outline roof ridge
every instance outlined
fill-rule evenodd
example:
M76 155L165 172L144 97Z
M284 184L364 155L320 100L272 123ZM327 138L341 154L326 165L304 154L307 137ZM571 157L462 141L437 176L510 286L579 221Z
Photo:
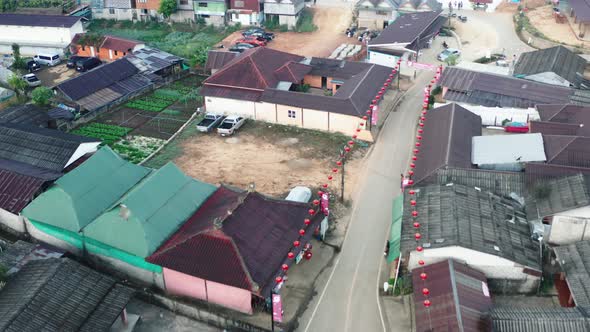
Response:
M456 103L453 103L451 108L450 111L451 115L450 122L449 133L447 141L447 147L444 160L446 165L447 164L448 164L450 156L450 153L451 141L453 137L454 127L455 123L454 118L455 120Z
M360 74L364 71L365 72L361 79L356 85L349 95L346 99L350 100L350 101L354 108L358 110L357 106L354 102L352 98L352 97L360 86L361 86L365 79L369 74L375 67L377 65L373 64L372 64L358 74L351 77L351 79L356 76Z
M245 54L241 54L244 56L238 56L233 59L225 66L217 71L217 72L209 77L204 81L203 80L203 84L207 84L208 82L207 81L212 78L221 74L228 70L228 69L238 63L240 63L250 58L251 54L257 51L258 48L254 48L251 52ZM236 61L234 62L232 64L232 61Z
M455 277L455 272L453 259L448 259L448 264L451 284L453 296L453 301L455 305L455 309L458 326L460 332L464 331L461 312L458 293L457 288Z
M268 83L262 74L259 67L258 67L257 63L253 60L251 56L248 56L248 58L253 66L255 70L257 75L258 75L259 79L261 79L265 87L268 87L269 85Z
M255 285L259 289L255 290L258 292L263 288L255 281L254 281L245 262L239 249L237 245L233 239L233 237L226 235L229 239L234 249L242 267L242 269L246 275L250 284L251 290L252 292Z
M561 148L551 159L546 161L546 163L552 161L559 155L575 140L580 136L575 136L557 135L551 135L554 136L564 137L566 138L570 140L570 141Z

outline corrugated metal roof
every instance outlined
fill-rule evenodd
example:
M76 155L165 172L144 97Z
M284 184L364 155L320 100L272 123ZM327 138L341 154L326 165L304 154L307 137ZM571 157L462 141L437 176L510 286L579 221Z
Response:
M82 230L85 236L140 257L147 257L152 253L190 217L199 207L215 190L215 186L192 179L186 175L171 162L148 176L139 183L122 198L118 202L114 207L100 216Z
M533 307L527 308L505 307L491 309L490 315L493 325L493 330L497 332L587 332L590 328L590 320L587 314L587 309L575 308L549 307Z
M430 111L428 122L436 125L425 131L422 136L419 159L414 170L415 173L413 177L416 184L434 174L435 171L441 168L450 167L468 168L472 167L471 158L472 137L481 135L481 118L456 104L448 104Z
M532 134L508 135L477 136L472 138L472 163L477 165L515 163L520 163L534 161L543 162L547 160L544 149L544 144L542 135L538 133Z
M560 105L537 105L537 109L540 115L541 121L532 121L530 124L531 132L538 132L547 135L558 135L581 136L590 136L590 126L586 126L590 121L590 107L570 104Z
M483 289L487 289L487 280L484 274L456 261L449 260L444 261L415 269L412 274L414 295L414 307L416 327L416 332L449 331L463 331L482 332L491 331L491 325L486 318L487 311L493 307L489 291L486 296ZM425 308L422 303L425 298L422 292L422 288L428 288L430 292L428 298L433 304L430 308ZM422 272L426 273L429 277L424 281L419 277Z
M208 53L207 60L205 66L205 71L209 73L213 70L217 70L223 67L232 60L240 55L240 53L236 52L209 50Z
M69 259L48 259L29 262L16 274L10 279L0 294L0 330L5 331L72 331L87 330L89 326L95 331L108 330L130 299L134 291L127 287L115 284L115 280Z
M26 104L6 108L0 112L0 124L5 123L11 123L16 124L36 126L45 128L48 126L50 118L46 109L36 106L32 104Z
M527 220L540 220L545 217L577 208L590 205L590 181L587 176L580 174L570 176L564 177L549 180L545 182L538 181L533 185L538 186L546 186L550 191L546 197L535 197L534 191L534 187L530 189L526 199Z
M393 23L389 25L375 38L369 41L369 46L389 44L400 43L406 43L410 44L420 37L429 26L434 23L441 14L443 10L436 10L438 11L419 12L402 15L396 19Z
M25 208L22 213L28 218L77 233L122 197L130 189L149 173L149 169L125 161L108 147L103 147L85 162L61 178L50 188L38 197Z
M417 202L417 209L421 226L420 231L424 249L458 246L501 257L533 269L540 271L538 244L533 242L523 206L511 199L503 198L488 192L461 185L433 185L415 188L416 196L405 195L405 204L409 205L410 198L414 198ZM415 230L410 222L402 223L402 249L405 253L415 250ZM405 209L404 214L404 220L412 220L410 209Z
M435 183L443 185L451 183L463 185L470 187L476 187L493 192L498 195L508 197L511 193L515 193L523 198L526 190L524 181L525 177L522 172L505 172L477 169L447 168L449 169L441 169L437 170Z
M583 74L586 66L586 60L563 46L559 45L554 47L521 53L514 66L513 75L518 76L522 75L525 76L548 72L552 72L565 79L572 84L576 81L576 73Z
M58 27L70 28L80 20L80 17L57 15L44 15L22 14L10 14L2 13L0 16L0 25L19 26L47 27L51 27L60 28Z
M264 295L274 283L274 279L281 270L281 264L291 264L292 260L287 259L287 254L291 249L296 255L303 246L292 248L292 242L299 239L298 231L302 226L302 220L308 216L309 204L271 199L256 193L240 193L239 196L227 189L222 187L201 206L184 226L151 256L146 260L153 263L201 278L249 290ZM323 215L318 214L313 220L301 242L305 244L313 234L312 230L318 227Z
M567 284L574 300L576 306L581 306L590 307L590 241L581 241L570 245L554 247L556 259L565 273Z
M547 158L547 163L568 166L590 168L590 137L572 136L566 136L544 135L543 138L545 146L545 151Z
M19 174L11 171L0 169L0 208L12 213L17 214L32 200L35 195L39 193L45 182L44 180Z

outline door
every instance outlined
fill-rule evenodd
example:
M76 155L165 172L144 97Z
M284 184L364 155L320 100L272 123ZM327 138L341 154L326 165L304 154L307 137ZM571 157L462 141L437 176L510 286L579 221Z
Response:
M326 77L322 77L321 80L321 87L322 89L326 89L327 87L327 79Z

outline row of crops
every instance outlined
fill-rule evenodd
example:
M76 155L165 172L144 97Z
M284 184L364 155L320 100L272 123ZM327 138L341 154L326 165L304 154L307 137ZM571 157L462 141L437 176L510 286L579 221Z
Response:
M185 91L181 89L160 89L155 91L151 94L147 96L136 99L129 102L124 105L125 107L135 109L146 111L155 112L159 112L163 110L174 103L179 100ZM189 92L191 90L187 88Z
M107 145L111 145L120 139L133 129L129 128L120 126L98 123L89 123L71 132L74 134L89 137L97 138L102 140L103 144Z

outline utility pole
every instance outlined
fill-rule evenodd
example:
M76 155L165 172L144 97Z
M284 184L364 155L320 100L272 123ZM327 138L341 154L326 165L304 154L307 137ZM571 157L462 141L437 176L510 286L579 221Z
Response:
M397 75L397 88L399 92L400 89L400 82L401 70L401 66L402 62L400 61L398 68ZM400 58L401 60L401 57Z
M342 160L341 178L341 201L344 202L344 194L345 176L345 157L343 157Z
M274 316L274 311L273 294L274 294L272 286L271 285L270 294L270 307L271 325L271 331L273 332L275 331Z

